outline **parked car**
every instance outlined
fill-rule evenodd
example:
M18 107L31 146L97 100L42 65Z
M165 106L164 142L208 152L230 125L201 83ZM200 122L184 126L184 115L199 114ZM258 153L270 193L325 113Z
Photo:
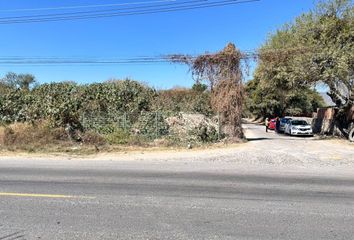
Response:
M292 120L292 118L286 117L280 119L280 124L279 131L281 132L285 132L286 125L287 125L290 120Z
M349 126L348 130L349 129L348 133L348 137L351 142L354 142L354 120L353 123Z
M287 125L286 123L285 133L290 135L294 135L313 136L312 126L308 124L305 120L289 120Z
M274 118L270 120L268 124L268 129L273 130L277 129L276 128L276 119Z
M354 142L354 107L353 105L350 111L349 109L349 112L347 116L347 129L346 129L348 133L348 139L352 142Z

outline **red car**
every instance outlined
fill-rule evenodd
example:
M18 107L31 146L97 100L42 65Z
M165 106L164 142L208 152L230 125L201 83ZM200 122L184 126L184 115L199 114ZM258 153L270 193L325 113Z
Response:
M273 130L277 129L276 128L276 119L274 118L270 120L268 124L268 129Z

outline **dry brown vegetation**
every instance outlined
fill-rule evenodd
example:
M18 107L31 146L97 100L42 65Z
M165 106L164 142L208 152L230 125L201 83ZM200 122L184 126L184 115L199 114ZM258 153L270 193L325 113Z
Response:
M174 62L187 64L190 66L192 74L196 77L197 82L205 80L208 82L212 93L211 100L212 106L215 111L220 113L222 118L222 122L231 126L232 129L229 134L232 137L240 138L243 137L241 124L243 100L244 96L243 94L242 71L241 60L243 57L241 52L236 48L234 44L229 43L222 51L214 54L205 54L194 58L190 56L182 55L177 55L171 56L171 61Z
M58 145L62 145L67 142L68 137L64 129L59 128L51 129L46 122L41 122L36 124L22 123L17 123L6 126L0 127L0 148L8 150L17 150L36 151L36 149L42 149L45 145L49 146Z
M9 125L0 127L0 150L15 151L40 152L43 151L67 151L83 144L87 147L94 147L103 146L107 141L97 134L88 131L80 136L82 139L80 143L71 140L64 128L53 128L45 121L33 123L16 123Z
M0 126L0 152L20 152L43 153L64 153L62 152L73 154L89 154L96 153L100 151L108 152L117 151L122 151L153 148L156 149L187 147L184 142L179 145L177 139L173 138L163 138L152 141L140 135L128 135L124 133L115 133L119 136L113 135L103 136L93 131L86 131L76 136L81 140L73 139L67 131L63 128L53 128L47 121L41 121L33 124L27 123L16 123L4 126ZM192 145L196 147L200 145Z

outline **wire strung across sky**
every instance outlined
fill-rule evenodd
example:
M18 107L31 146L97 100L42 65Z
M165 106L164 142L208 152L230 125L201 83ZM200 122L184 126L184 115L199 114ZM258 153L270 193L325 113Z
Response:
M202 54L197 54L193 55L187 54L170 54L151 56L147 56L125 57L127 58L117 57L108 58L106 57L64 57L50 56L46 57L36 56L0 56L0 65L19 65L43 66L56 65L60 66L67 65L71 66L82 65L109 65L132 64L149 64L172 63L179 63L174 60L174 57L185 57L186 59L193 60L202 55L207 55L210 53L206 53ZM262 56L274 56L303 54L306 52L316 53L316 49L311 49L299 47L295 47L293 48L287 48L255 50L247 50L241 51L241 59L246 61L253 60L258 60Z
M131 64L136 64L159 63L165 63L170 62L167 56L138 57L126 58L105 58L83 57L68 57L64 58L60 57L29 57L11 56L6 57L0 57L0 65L93 65L108 65Z
M0 24L34 23L56 21L62 21L75 20L90 19L114 17L151 14L181 11L200 9L207 8L220 7L253 2L257 2L261 0L225 0L221 1L211 0L195 0L191 1L180 1L168 2L166 1L163 3L156 1L154 3L150 2L150 5L127 7L114 8L101 10L70 12L50 14L28 15L20 16L0 17Z
M126 10L142 10L159 7L173 7L186 5L190 4L203 2L207 2L209 0L193 0L189 1L156 1L154 2L155 4L144 6L125 7L123 8L112 8L101 10L80 11L76 12L60 13L53 14L53 13L49 14L31 15L20 16L10 17L1 17L0 20L5 19L23 19L32 18L37 17L35 18L54 17L70 17L79 15L80 16L86 16L85 14L103 13L107 13ZM161 4L156 4L156 3L160 3Z
M113 58L91 57L34 57L12 56L6 56L0 57L0 65L25 65L38 66L61 65L68 65L72 66L79 65L109 65L132 64L152 64L171 63L173 62L172 57L174 55L161 55L159 56L142 56L127 58ZM243 51L242 54L242 59L246 60L249 59L255 59L258 53L255 51ZM198 55L185 55L190 59L194 59L198 57Z
M153 1L144 1L130 2L111 4L104 4L84 5L64 6L52 7L32 8L28 8L8 9L0 9L0 13L3 12L11 12L25 12L44 11L48 11L67 10L74 9L95 8L114 7L118 6L137 5L139 5L150 4L168 2L175 2L178 0L157 0Z

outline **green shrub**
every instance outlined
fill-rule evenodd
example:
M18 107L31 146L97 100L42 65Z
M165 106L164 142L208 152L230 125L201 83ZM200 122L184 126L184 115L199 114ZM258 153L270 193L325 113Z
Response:
M107 82L81 85L71 82L50 83L38 85L33 88L20 89L15 86L0 85L0 124L6 127L1 134L7 145L16 144L25 144L33 142L40 144L51 144L57 141L70 142L81 142L89 144L133 144L142 145L153 139L166 137L169 133L169 127L165 120L168 115L174 115L179 112L202 113L206 115L211 115L210 94L205 85L199 84L190 89L176 89L157 92L153 89L138 82L126 79L128 80L114 80ZM205 138L203 134L199 134L199 138L206 142L213 138L209 136Z
M209 116L213 114L210 102L210 92L206 91L206 89L202 87L195 87L195 90L191 89L177 88L175 89L159 91L154 104L154 109L158 111L165 111L163 112L169 111L177 113L179 112L192 113L200 113Z
M197 141L205 143L216 142L218 141L219 137L217 130L213 126L209 127L206 126L201 124L196 128L190 131L189 133L191 136L195 136L197 137Z
M115 144L128 144L131 139L131 135L126 131L122 129L117 129L111 133L108 134L104 136L105 138L108 142L109 143L114 145Z

